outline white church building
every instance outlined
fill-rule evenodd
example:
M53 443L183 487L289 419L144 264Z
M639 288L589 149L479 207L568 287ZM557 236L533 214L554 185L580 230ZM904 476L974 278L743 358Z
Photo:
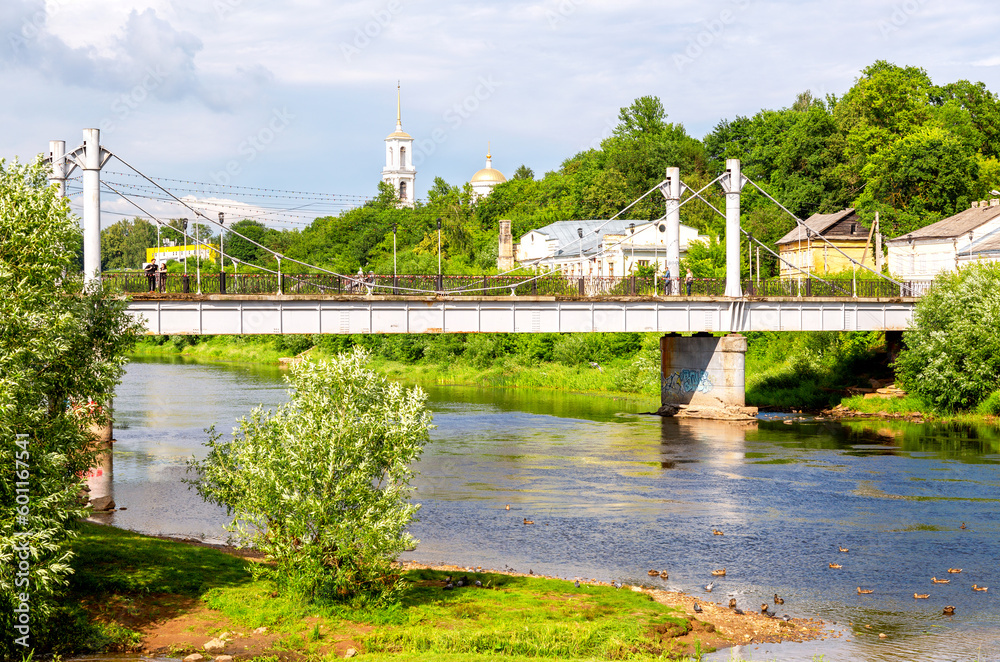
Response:
M413 207L415 203L415 180L416 170L412 163L412 150L413 138L407 133L403 131L401 124L401 107L399 86L397 86L397 121L395 131L385 138L386 150L386 164L382 172L382 179L393 187L402 205Z

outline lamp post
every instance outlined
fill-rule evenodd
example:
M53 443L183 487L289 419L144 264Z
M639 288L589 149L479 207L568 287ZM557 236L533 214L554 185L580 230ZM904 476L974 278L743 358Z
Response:
M582 228L578 228L579 246L579 264L580 276L583 277L583 244L582 240L583 236L583 232Z
M634 236L635 226L634 222L629 224L630 248L631 255L629 272L634 268ZM624 269L623 270L623 276L625 276Z
M188 220L189 219L185 218L180 219L181 223L182 233L184 236L184 270L185 276L187 273L187 236L186 231L188 224Z
M436 218L438 238L438 277L437 288L439 291L443 290L442 275L442 260L441 256L442 252L442 244L441 235L442 221L441 217Z
M218 214L218 218L220 226L220 262L221 270L224 274L225 268L224 259L225 261L224 248L224 231L225 213L220 211Z
M397 225L394 221L393 226L393 253L394 271L393 269L394 283L397 276L397 245L396 241L397 235Z

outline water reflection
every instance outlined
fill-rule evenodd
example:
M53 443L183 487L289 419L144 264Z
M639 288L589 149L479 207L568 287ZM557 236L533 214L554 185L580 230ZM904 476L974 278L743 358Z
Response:
M424 505L411 531L422 541L410 559L646 583L648 567L669 569L667 586L753 609L776 591L786 598L782 613L820 617L846 625L845 636L818 649L804 647L751 651L755 659L812 659L811 649L829 660L994 659L1000 643L996 593L973 593L970 584L997 585L999 479L997 429L893 422L770 420L748 425L639 416L656 405L589 396L429 386L437 429L418 467L415 499ZM204 428L214 423L224 432L254 405L275 406L287 398L278 373L203 366L134 363L116 401L118 418L130 426L116 435L115 499L130 510L113 515L117 524L138 530L221 538L224 513L203 503L181 483L184 458L203 453ZM713 568L728 568L711 596L701 592ZM945 576L948 567L964 568L949 585L931 585L931 576ZM944 604L956 605L956 617L940 616ZM932 593L931 600L913 600L916 591ZM874 588L872 595L857 595L858 585Z

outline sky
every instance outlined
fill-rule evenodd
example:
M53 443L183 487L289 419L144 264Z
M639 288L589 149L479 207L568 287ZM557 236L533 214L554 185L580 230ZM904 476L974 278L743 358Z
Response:
M467 1L444 0L2 0L0 14L0 158L27 160L48 149L48 140L65 139L69 150L81 144L83 128L101 128L103 146L177 194L218 203L205 209L242 213L239 204L252 204L260 219L277 227L304 227L311 219L373 197L385 161L383 138L395 129L397 81L401 90L403 128L415 138L416 192L422 199L436 176L460 186L483 166L489 142L495 167L509 176L523 163L540 176L579 151L598 146L616 124L619 109L642 95L659 95L671 120L701 139L721 120L791 105L800 92L843 95L865 67L880 59L925 68L937 84L968 78L1000 92L1000 11L988 0L722 0L717 2L613 0ZM132 171L113 158L103 176L122 192L146 195L132 200L154 215L183 216L183 209L157 198ZM108 191L103 194L104 224L138 211Z

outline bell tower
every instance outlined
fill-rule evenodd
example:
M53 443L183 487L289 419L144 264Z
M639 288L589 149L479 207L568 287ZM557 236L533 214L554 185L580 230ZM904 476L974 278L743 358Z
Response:
M401 115L400 87L397 83L397 122L395 130L385 138L386 148L386 164L382 172L383 181L390 184L395 191L401 205L413 207L415 203L415 179L416 171L412 163L412 148L413 138L401 129Z

